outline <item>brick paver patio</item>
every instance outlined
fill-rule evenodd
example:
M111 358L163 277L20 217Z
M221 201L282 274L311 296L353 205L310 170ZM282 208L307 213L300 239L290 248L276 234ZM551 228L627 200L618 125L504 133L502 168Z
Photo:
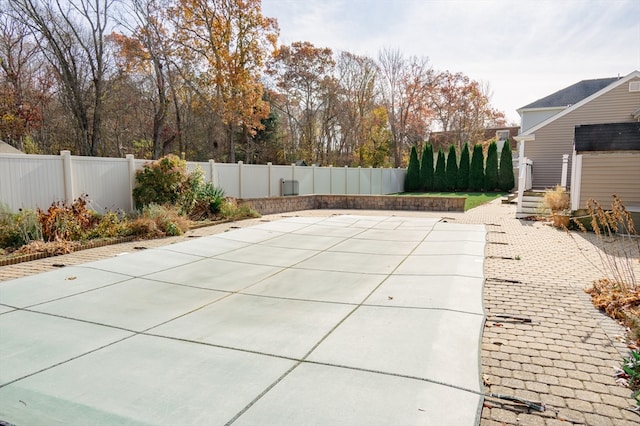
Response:
M616 384L613 372L629 351L623 341L624 329L594 308L583 290L591 281L602 277L596 248L588 239L576 232L572 236L541 223L516 220L514 206L500 204L499 200L464 213L320 210L287 213L193 230L185 236L120 244L82 251L62 256L0 267L0 281L37 273L65 265L78 264L137 250L164 245L191 238L224 232L232 227L244 227L267 221L298 215L358 214L439 217L458 223L486 224L488 230L485 269L484 303L487 316L481 348L483 376L487 393L502 394L545 404L545 412L528 409L521 404L487 397L482 414L481 425L519 424L524 425L559 425L576 424L599 425L636 425L640 423L640 416L632 411L634 404L629 390Z

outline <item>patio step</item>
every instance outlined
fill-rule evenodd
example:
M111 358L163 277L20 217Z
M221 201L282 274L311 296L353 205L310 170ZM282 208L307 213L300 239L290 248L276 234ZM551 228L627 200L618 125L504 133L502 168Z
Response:
M549 210L544 204L544 192L538 191L526 191L523 196L521 209L517 212L516 217L520 218L532 216L545 216L551 213Z

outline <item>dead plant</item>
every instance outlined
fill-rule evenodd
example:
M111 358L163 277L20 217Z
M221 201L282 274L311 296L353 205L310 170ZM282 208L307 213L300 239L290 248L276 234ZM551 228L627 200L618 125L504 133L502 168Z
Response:
M640 245L631 215L626 209L623 203L617 195L613 195L613 202L610 210L605 210L597 201L590 199L587 204L589 224L597 238L597 251L600 261L603 278L593 282L591 286L584 290L591 296L594 306L605 311L609 316L622 322L630 331L630 338L640 343L640 287L634 269L636 262L640 262ZM586 233L587 229L582 222L574 218L574 222L580 230Z

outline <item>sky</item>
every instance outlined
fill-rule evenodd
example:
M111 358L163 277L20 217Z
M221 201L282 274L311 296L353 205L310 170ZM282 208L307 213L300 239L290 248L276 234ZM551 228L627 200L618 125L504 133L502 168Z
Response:
M262 0L263 15L277 19L280 27L279 44L289 44L296 41L309 41L317 47L328 47L337 52L344 51L376 58L382 49L398 49L406 56L428 57L433 70L459 72L490 86L492 106L505 113L508 121L520 124L517 109L581 80L623 76L640 69L640 1L635 0L298 0Z

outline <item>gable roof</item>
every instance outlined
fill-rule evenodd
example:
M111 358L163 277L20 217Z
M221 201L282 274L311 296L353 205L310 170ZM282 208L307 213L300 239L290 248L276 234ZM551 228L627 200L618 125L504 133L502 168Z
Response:
M543 108L562 107L570 106L577 103L606 87L620 78L616 77L613 78L603 78L599 79L583 80L549 95L534 102L520 108L518 110Z
M597 98L626 83L635 78L640 78L640 71L635 70L625 77L618 79L616 78L614 82L576 103L531 128L519 135L516 140L526 139L526 136L533 135L536 131L554 121L566 115L596 98Z
M0 140L0 153L3 154L22 154L22 152L21 151L6 143Z

